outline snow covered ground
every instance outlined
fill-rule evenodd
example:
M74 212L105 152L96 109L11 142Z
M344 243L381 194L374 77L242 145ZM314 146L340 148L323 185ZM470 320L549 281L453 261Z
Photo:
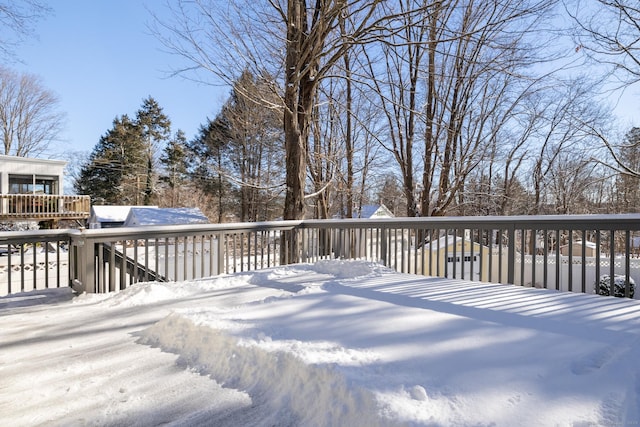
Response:
M74 296L65 288L0 297L0 417L6 426L398 426L628 426L640 424L640 301L503 285L482 284L399 274L373 263L353 261L325 261L178 283L143 283L116 294Z

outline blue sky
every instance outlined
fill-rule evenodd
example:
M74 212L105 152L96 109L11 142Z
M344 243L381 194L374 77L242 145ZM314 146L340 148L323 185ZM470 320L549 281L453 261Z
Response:
M148 95L155 98L171 120L173 132L183 129L188 139L192 139L206 119L215 117L228 94L228 89L203 85L177 77L168 77L168 71L179 58L162 51L162 46L149 32L147 24L152 20L147 8L161 15L164 10L164 2L157 1L125 0L92 1L84 0L59 0L48 2L54 13L39 22L35 26L37 38L31 38L16 52L23 63L10 64L11 68L40 76L46 88L56 93L60 100L59 110L67 114L66 126L61 136L62 141L51 145L49 157L59 157L70 151L91 151L101 137L111 128L114 117L126 114L133 116Z

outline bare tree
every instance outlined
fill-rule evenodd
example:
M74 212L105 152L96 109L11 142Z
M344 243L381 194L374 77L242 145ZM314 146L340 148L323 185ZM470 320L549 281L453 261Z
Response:
M589 160L589 156L584 154L583 150L565 150L559 157L553 166L549 174L549 194L552 201L553 209L552 213L559 214L581 214L592 213L592 201L589 195L595 190L594 185L598 182L600 177L597 173L597 165Z
M372 184L371 176L375 174L374 165L378 161L380 145L375 137L375 124L380 121L377 117L379 109L362 95L362 91L353 91L353 82L348 78L334 78L323 81L320 86L314 110L309 146L307 150L310 183L307 198L311 196L315 199L314 214L316 218L328 218L335 215L343 217L356 217L363 203L369 203L368 192ZM336 74L348 74L347 70L335 69Z
M577 153L581 150L589 151L593 146L594 140L589 130L581 124L587 122L595 126L610 120L607 111L602 109L594 100L594 86L583 78L577 78L550 88L553 93L546 94L542 109L538 112L539 122L536 134L531 138L535 144L532 148L532 166L529 172L533 189L534 200L531 205L529 213L534 214L543 213L543 206L550 201L543 198L549 193L545 190L550 174L556 167L557 163L564 158L564 153Z
M23 43L26 39L34 34L33 26L37 20L48 14L50 10L42 0L2 0L0 3L0 27L2 30L0 33L0 58L11 59L15 59L15 51L18 46Z
M583 53L588 63L593 64L595 71L603 74L603 86L608 90L625 89L640 81L640 7L637 1L623 0L599 0L595 1L575 0L564 0L565 8L575 25L574 31L575 51ZM583 124L605 147L610 158L596 159L602 164L608 166L616 172L628 176L640 178L640 173L634 164L629 164L625 158L620 156L624 149L625 143L617 144L620 139L610 127L598 126L588 122Z
M453 2L420 2L422 15L404 13L406 9L415 8L415 1L406 0L387 4L400 10L396 14L400 29L365 51L370 73L370 92L377 96L387 118L388 130L381 142L393 155L400 169L407 206L407 215L444 215L454 207L459 214L464 208L464 187L466 179L496 148L502 134L512 126L512 117L527 93L535 90L528 68L548 60L552 56L545 52L544 19L554 2L515 0L511 1ZM416 183L415 175L423 178Z
M279 85L274 82L273 90L281 95L281 106L284 112L284 141L286 156L286 190L283 219L299 219L304 217L307 164L307 150L319 82L328 77L335 64L344 59L345 52L356 44L369 42L395 31L395 16L377 12L385 2L378 0L358 0L349 2L349 9L345 0L318 1L309 4L306 0L275 0L253 2L245 1L230 4L204 0L186 1L176 2L172 9L175 20L169 23L156 20L155 32L163 43L174 53L186 58L188 65L175 71L179 73L206 70L229 85L240 75L238 68L258 71L267 70L271 76L278 76ZM282 256L295 262L298 253L296 241L292 239Z
M371 77L370 81L371 91L377 99L384 113L388 137L379 141L393 156L401 171L404 195L406 202L407 216L419 216L415 192L415 183L414 144L417 137L418 112L418 89L422 59L425 52L427 28L431 12L425 8L420 14L404 13L412 7L413 1L399 1L398 18L402 23L400 32L396 32L388 39L383 39L379 45L363 46L363 57ZM381 61L385 64L382 68L375 65ZM430 2L422 2L423 7ZM365 82L365 88L370 85Z
M546 17L551 10L553 1L508 1L470 2L461 8L441 6L430 23L427 62L426 110L423 185L421 201L423 215L442 215L455 203L462 206L465 202L457 194L463 194L466 179L491 152L492 143L500 138L512 124L512 117L518 110L522 101L536 88L529 69L534 65L548 61L553 56L541 48L548 49L550 40L544 35ZM531 36L536 38L535 45Z
M609 65L608 71L618 78L622 85L627 85L640 81L640 7L636 0L565 0L565 9L576 25L574 35L576 44L575 48L576 52L582 52L590 59L600 65L605 64Z
M39 78L30 74L19 74L7 68L0 67L0 133L3 144L3 154L23 157L40 154L46 150L51 142L55 141L61 132L65 115L57 110L58 106L58 98L54 93L44 88Z
M619 172L616 177L617 205L622 212L633 212L638 210L640 206L640 128L633 127L626 135L624 142L619 148L619 157L623 158L628 169L635 173L627 173Z
M310 185L312 189L311 195L315 199L314 206L314 218L330 218L330 209L332 190L340 190L336 177L340 164L339 158L344 155L344 148L339 143L341 111L338 102L340 95L334 81L329 81L322 89L319 95L324 102L315 103L309 145L306 151L308 157L307 165L311 182Z

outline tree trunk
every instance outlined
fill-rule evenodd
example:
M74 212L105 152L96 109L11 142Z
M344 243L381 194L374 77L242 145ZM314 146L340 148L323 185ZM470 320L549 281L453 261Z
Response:
M288 0L288 16L287 36L284 105L284 130L286 158L286 189L284 215L284 220L295 220L304 218L304 195L306 171L306 151L308 140L310 119L316 87L315 74L318 68L318 59L314 54L306 51L306 49L322 48L322 41L319 46L314 46L313 40L309 42L306 1L302 0ZM299 261L299 245L297 236L293 235L288 238L283 235L281 258L282 263L294 263Z

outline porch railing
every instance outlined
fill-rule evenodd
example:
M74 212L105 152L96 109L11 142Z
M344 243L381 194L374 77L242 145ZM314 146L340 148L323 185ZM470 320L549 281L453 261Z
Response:
M58 195L36 194L0 194L0 220L29 220L64 219L85 219L89 217L90 211L90 197L85 195Z
M261 269L295 261L314 262L323 259L361 259L379 262L399 272L486 282L504 283L594 294L597 282L604 276L617 277L623 282L622 290L616 288L614 281L607 282L608 292L634 297L633 281L640 280L640 215L631 215L572 216L467 217L280 221L276 222L145 227L53 232L0 233L0 294L58 286L73 286L77 291L96 292L118 291L140 281L182 281L220 274ZM296 239L298 252L288 259L281 259L282 243Z

